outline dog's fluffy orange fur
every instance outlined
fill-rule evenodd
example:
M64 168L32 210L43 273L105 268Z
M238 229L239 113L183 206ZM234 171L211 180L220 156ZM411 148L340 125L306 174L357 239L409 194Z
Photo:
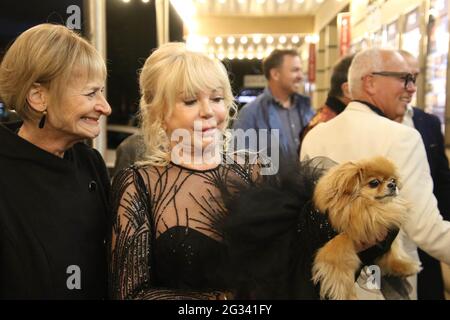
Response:
M406 217L408 209L406 202L398 196L398 178L394 164L382 156L369 159L345 163L332 168L318 181L314 194L314 202L316 207L320 212L328 214L330 223L339 234L331 240L317 252L313 266L313 281L320 284L320 293L322 298L337 299L356 299L356 294L354 288L354 276L361 263L356 251L357 246L375 243L382 240L391 228L399 228ZM383 274L387 274L404 277L417 273L420 265L406 256L397 238L393 243L390 250L376 261Z

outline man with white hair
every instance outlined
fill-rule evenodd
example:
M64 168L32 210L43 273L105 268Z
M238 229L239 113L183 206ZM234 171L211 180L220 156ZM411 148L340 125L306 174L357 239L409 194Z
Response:
M424 146L420 134L414 129L392 121L402 115L410 100L411 92L415 91L415 75L411 74L408 64L398 52L391 50L369 49L361 52L356 55L349 70L349 87L353 100L341 114L328 122L319 125L306 136L301 149L301 159L325 156L339 163L375 156L384 156L392 160L398 168L402 185L400 193L412 206L407 219L400 232L406 252L414 259L418 261L417 246L435 258L446 263L450 263L450 222L444 221L438 210L436 199L433 194L433 186ZM408 278L413 288L410 297L417 300L417 275ZM359 298L382 298L380 292L365 296L363 290L358 290Z

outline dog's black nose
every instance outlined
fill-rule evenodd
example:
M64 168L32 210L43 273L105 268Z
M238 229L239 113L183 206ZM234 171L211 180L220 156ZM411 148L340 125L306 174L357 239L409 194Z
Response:
M389 189L394 190L396 189L396 183L394 182L389 182L387 186Z

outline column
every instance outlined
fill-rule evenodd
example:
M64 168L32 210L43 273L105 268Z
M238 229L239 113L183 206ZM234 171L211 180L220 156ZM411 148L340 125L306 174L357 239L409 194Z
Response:
M86 31L87 38L90 42L98 51L102 57L106 60L107 56L106 37L106 0L84 0L84 12ZM93 140L93 147L97 149L105 160L107 145L107 122L106 117L102 117L100 121L100 133L98 137ZM105 95L106 93L106 87L105 89Z
M169 0L155 0L155 5L156 11L157 41L158 47L165 43L169 42Z

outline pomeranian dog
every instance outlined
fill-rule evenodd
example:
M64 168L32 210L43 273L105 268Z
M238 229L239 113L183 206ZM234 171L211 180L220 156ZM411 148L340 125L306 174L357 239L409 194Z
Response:
M325 175L320 178L314 191L314 204L320 212L328 215L328 220L338 234L317 251L312 268L313 281L320 284L320 298L337 299L356 299L355 284L355 272L362 266L356 250L367 244L373 244L382 241L389 231L400 227L406 217L408 210L406 202L398 196L399 181L394 164L382 156L364 160L345 163L332 168ZM389 251L375 261L381 270L382 274L404 277L412 275L419 271L419 265L405 254L397 237L394 241Z

